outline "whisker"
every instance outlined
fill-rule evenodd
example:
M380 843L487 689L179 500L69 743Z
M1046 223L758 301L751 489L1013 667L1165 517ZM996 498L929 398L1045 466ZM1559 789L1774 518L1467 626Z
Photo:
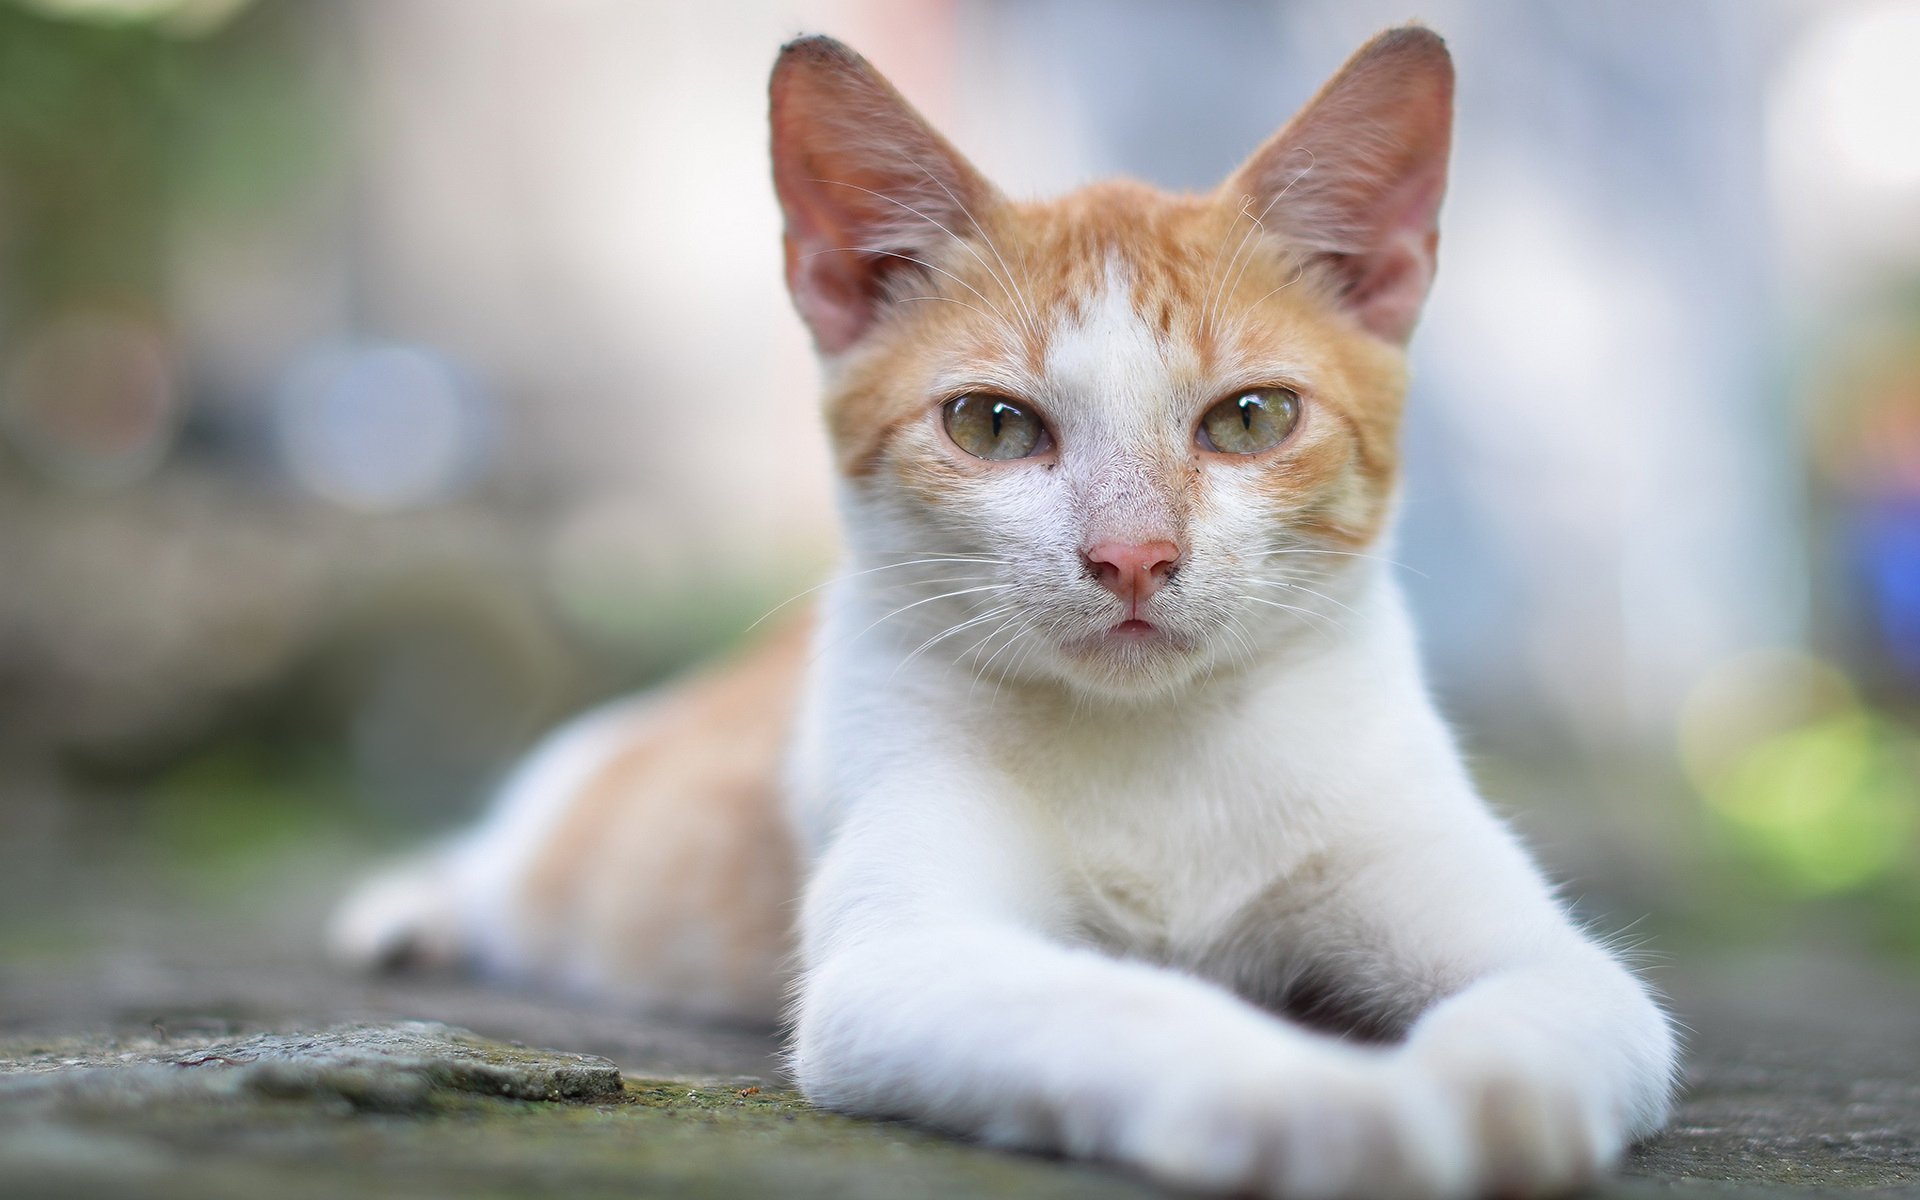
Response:
M1294 584L1294 590L1331 604L1357 618L1361 616L1359 611L1335 597L1302 584Z
M1009 583L995 583L951 591L920 599L897 608L870 623L858 632L827 649L839 650L851 645L880 624L912 609L942 600L983 592L1006 590L1014 586Z
M1019 619L1018 614L1008 618L993 630L970 646L966 651L956 657L956 661L963 659L974 654L998 634L1016 623Z
M954 625L924 642L897 665L887 678L889 683L903 669L910 664L936 644L966 629L1004 615L1013 609L1012 603L989 610L985 613Z
M928 586L946 583L995 582L995 576L975 573L962 576L953 576L928 579L918 579L891 583L880 585L890 590L911 586Z
M1246 216L1254 198L1250 196L1243 196L1241 206L1234 219L1227 227L1216 250L1209 272L1208 294L1209 298L1196 329L1196 336L1205 336L1209 323L1212 293L1226 270L1221 260L1227 245L1239 223L1240 219Z
M989 702L988 712L991 715L997 707L998 698L1005 683L1017 678L1020 670L1039 648L1041 644L1041 638L1028 638L1024 647L1009 664L1007 668L996 677L994 693Z
M863 253L899 259L922 267L950 279L971 293L991 310L1009 332L1018 333L1017 327L992 301L966 281L952 272L919 258L883 247L873 246L849 246L845 247L834 247L812 252L802 257L809 258L831 253Z
M1358 611L1334 597L1313 589L1293 580L1279 580L1258 579L1249 581L1259 586L1281 587L1300 592L1328 602L1356 616L1360 615Z
M1325 622L1335 630L1343 634L1348 631L1340 623L1310 609L1253 596L1241 596L1247 602L1261 604L1290 612L1311 620ZM1326 635L1326 629L1321 629L1322 633Z
M996 559L949 556L933 556L886 564L859 571L849 572L837 572L830 578L796 593L777 604L748 626L746 632L750 632L782 609L807 596L833 585L841 580L856 578L887 570L938 563L976 563L1000 566L1007 565L1005 560Z
M1277 194L1258 215L1248 214L1251 225L1243 233L1241 239L1210 294L1204 315L1205 336L1211 337L1217 328L1215 317L1220 304L1228 293L1226 277L1231 273L1256 231L1264 233L1265 228L1262 219L1278 200Z
M1006 673L1008 678L1016 677L1026 663L1043 645L1043 639L1035 638L1029 640L1027 647L1011 665ZM998 692L997 688L993 703L997 704ZM990 713L993 705L990 704Z
M1017 613L1004 620L986 635L971 645L965 653L956 657L956 662L971 657L975 659L973 670L973 681L969 688L968 697L970 704L982 674L978 653L995 638L1010 629L1015 629L1014 638L1018 637L1017 629L1022 619Z
M1012 560L999 557L974 554L932 554L908 561L910 563L937 562L955 562L988 564L1000 566L1012 566ZM914 553L917 551L904 549L899 552ZM885 553L888 551L880 550L876 553ZM859 574L866 572L855 572Z
M991 664L1006 650L1017 644L1020 638L1030 628L1031 618L1016 614L1017 619L1013 634L1005 644L998 648L983 662L976 669L976 675L973 683L969 690L969 703L977 689L980 679L988 674ZM1000 682L996 679L994 697L996 701L1000 686Z
M1309 563L1296 566L1290 564L1282 567L1287 573L1286 578L1298 578L1319 582L1328 581L1336 577L1337 569L1335 565L1321 565ZM1267 560L1287 556L1283 554L1263 555L1257 560L1262 566L1271 568L1272 564Z
M874 197L895 205L930 224L953 240L961 244L988 272L992 277L993 271L971 246L941 222L917 208L889 195L845 181L823 179L816 182L852 188ZM975 228L981 232L985 238L984 230L981 230L979 224L965 206L958 201L942 182L923 166L916 162L914 165L919 167L931 179L947 193L948 197L954 201L974 224ZM998 276L994 276L997 282L1001 282L1002 287L1006 289L1010 297L1014 297L1016 294L1009 281L1001 281ZM1031 315L1029 315L1029 330L1032 335L1037 337L1039 332L1036 324L1032 323ZM989 305L997 311L997 306ZM981 300L985 301L985 297L981 296ZM1012 328L1011 321L1008 328ZM1002 320L1006 319L1003 313ZM988 239L990 246L992 240ZM960 281L965 287L964 281ZM976 295L980 294L975 290Z
M1328 583L1332 582L1332 577L1322 573L1297 573L1289 572L1278 578L1253 578L1246 581L1252 585L1273 588L1299 589L1304 586Z
M1431 578L1427 574L1401 561L1372 553L1336 550L1302 544L1284 546L1259 552L1263 558L1305 554L1367 559L1408 571L1423 578Z
M968 207L931 171L916 160L915 164L957 206L986 244L1000 265L1005 277L995 275L1012 298L1025 309L1029 330L1037 340L1041 332L1037 311L1032 304L1030 296L1015 286L1013 273L994 242ZM968 242L955 238L993 276L993 271Z
M1238 643L1238 651L1250 655L1250 650L1236 628L1238 622L1230 613L1220 626L1221 630ZM1205 682L1209 684L1213 681L1219 666L1219 655L1209 655ZM1246 660L1251 664L1251 657Z
M939 301L959 305L981 316L991 319L992 315L976 306L955 298L934 295L922 296L901 297L895 302L900 303L934 301Z
M1229 273L1235 274L1235 285L1239 274L1234 269L1256 232L1265 233L1264 218L1300 177L1296 176L1286 187L1272 197L1258 214L1247 214L1252 224L1245 231L1210 295L1204 316L1205 335L1211 337L1217 329L1217 317L1220 305L1232 291L1225 279Z
M1304 261L1297 269L1292 278L1261 296L1244 307L1234 319L1235 326L1243 326L1247 318L1266 300L1299 282L1304 275L1306 267Z
M1245 664L1250 667L1257 661L1257 656L1246 632L1237 615L1229 614L1227 623L1222 628L1229 633L1245 656Z
M1316 161L1310 150L1301 146L1299 150L1307 155L1308 162L1269 202L1259 215L1253 218L1254 225L1265 235L1266 229L1263 219L1281 199L1287 195L1314 167ZM1232 280L1223 291L1221 299L1223 303L1238 285L1254 255L1249 254L1242 261ZM1243 238L1243 246L1247 239ZM1249 235L1254 231L1248 230Z

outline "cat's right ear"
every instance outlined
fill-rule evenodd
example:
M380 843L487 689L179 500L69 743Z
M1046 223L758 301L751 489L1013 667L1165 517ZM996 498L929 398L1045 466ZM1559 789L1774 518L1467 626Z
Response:
M829 37L808 37L783 47L770 83L773 177L785 220L786 275L793 300L823 353L838 354L860 341L880 317L888 279L900 271L924 271L945 242L960 235L969 216L998 200L991 186L863 57Z
M1445 187L1452 118L1453 68L1443 40L1425 27L1405 26L1382 33L1360 49L1287 126L1258 151L1223 187L1224 195L1241 197L1258 216L1271 212L1276 225L1338 283L1342 303L1371 333L1404 344L1412 332L1436 268L1439 210Z

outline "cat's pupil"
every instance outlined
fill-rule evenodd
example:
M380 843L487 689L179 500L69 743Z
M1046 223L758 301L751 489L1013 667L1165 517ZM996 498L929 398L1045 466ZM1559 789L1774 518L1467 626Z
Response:
M1198 436L1204 448L1229 454L1255 454L1279 444L1284 440L1297 422L1299 407L1298 395L1289 388L1276 386L1252 389L1223 398L1204 414Z
M1028 457L1044 446L1044 428L1034 414L1018 402L994 398L990 395L968 394L949 401L943 408L943 419L948 433L959 448L976 457L1002 461Z

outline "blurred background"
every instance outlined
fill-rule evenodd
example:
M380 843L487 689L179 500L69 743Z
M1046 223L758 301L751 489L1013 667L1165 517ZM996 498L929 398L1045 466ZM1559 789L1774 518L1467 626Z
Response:
M553 722L601 697L649 683L740 639L757 616L822 576L835 552L813 362L784 295L765 151L764 78L778 44L799 32L829 31L859 47L1010 193L1045 194L1115 172L1191 189L1219 180L1374 30L1415 14L1447 35L1459 63L1459 124L1440 278L1417 342L1400 572L1420 612L1436 683L1489 789L1600 925L1645 932L1665 955L1810 942L1920 965L1920 39L1920 0L1567 0L713 0L0 0L0 961L16 968L150 935L179 911L251 912L304 879L318 896L375 853L469 818L502 767Z

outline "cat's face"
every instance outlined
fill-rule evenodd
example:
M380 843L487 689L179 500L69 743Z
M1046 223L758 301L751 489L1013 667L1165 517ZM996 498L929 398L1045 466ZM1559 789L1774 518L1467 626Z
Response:
M998 666L1047 672L1107 690L1162 686L1247 655L1279 631L1319 634L1341 620L1339 577L1382 531L1395 481L1395 431L1403 386L1403 354L1331 312L1325 287L1272 246L1236 243L1250 222L1209 202L1170 199L1145 189L1107 184L1053 204L995 213L994 246L979 262L960 244L929 260L949 275L911 279L917 293L962 303L910 303L832 382L827 409L862 565L941 555L986 561L926 565L920 576L962 587L1001 585L928 605L903 627L918 631L1003 608L1011 626L980 649L1003 649ZM997 619L954 635L959 652L993 631ZM1152 560L1111 550L1093 560L1097 547L1160 547ZM913 592L882 576L903 603L939 588Z
M1438 40L1426 35L1364 50L1309 109L1212 196L1178 198L1127 182L1096 185L1049 204L1005 201L849 51L817 40L790 47L775 75L775 165L788 220L789 280L828 365L827 419L840 470L855 568L870 571L873 591L906 607L889 619L907 649L953 658L984 674L1053 677L1083 690L1122 695L1163 690L1257 657L1278 639L1322 635L1341 623L1345 580L1380 536L1392 509L1406 337L1432 271L1433 219L1443 179L1449 75ZM1398 110L1405 131L1380 124L1379 105ZM1375 140L1352 163L1357 123Z

